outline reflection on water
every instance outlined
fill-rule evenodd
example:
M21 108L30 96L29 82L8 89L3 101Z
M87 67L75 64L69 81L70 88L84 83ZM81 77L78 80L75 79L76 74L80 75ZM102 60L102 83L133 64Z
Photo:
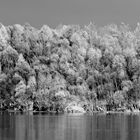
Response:
M11 114L1 112L0 115L0 140L136 140L140 139L140 114L135 115L129 114L131 115L117 114L108 115L102 114L94 114L93 116L89 116L83 115L85 116L63 115L57 115L29 114L19 114L9 113Z

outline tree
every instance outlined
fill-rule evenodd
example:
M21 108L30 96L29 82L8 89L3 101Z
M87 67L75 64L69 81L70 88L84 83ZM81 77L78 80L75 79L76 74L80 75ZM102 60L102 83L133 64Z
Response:
M18 59L18 55L17 51L10 46L9 45L6 49L1 52L0 56L1 64L1 68L3 72L9 72L9 70L14 68Z
M30 48L26 39L25 32L24 31L24 27L18 24L15 25L10 28L11 32L11 41L10 39L11 42L10 43L12 47L16 50L18 50L16 51L20 54L21 52L23 55L24 56L28 56L30 51Z
M31 68L29 64L28 65L28 61L27 63L26 60L24 58L22 54L20 54L18 60L16 64L15 70L23 77L21 78L24 78L26 82L27 83L31 70Z
M8 45L8 43L10 39L10 37L5 26L0 23L0 49L1 51L7 47Z
M24 96L24 95L26 92L26 86L23 80L21 80L16 86L15 90L16 94L15 92L15 97L19 97Z

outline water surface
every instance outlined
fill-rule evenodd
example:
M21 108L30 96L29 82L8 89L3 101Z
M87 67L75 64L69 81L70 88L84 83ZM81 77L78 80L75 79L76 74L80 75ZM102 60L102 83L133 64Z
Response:
M140 114L107 114L109 115L103 114L95 114L91 116L89 115L57 115L39 114L35 114L31 113L23 114L7 113L1 112L0 115L0 140L136 140L140 139Z

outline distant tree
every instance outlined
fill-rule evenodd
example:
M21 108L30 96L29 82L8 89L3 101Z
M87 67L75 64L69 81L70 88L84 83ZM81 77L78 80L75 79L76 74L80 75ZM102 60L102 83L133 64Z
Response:
M4 72L9 72L9 70L13 69L15 66L18 59L18 55L17 51L10 46L9 46L4 50L2 51L0 55L1 65L1 70Z
M20 81L17 85L15 89L15 93L16 91L15 96L15 97L19 97L24 96L24 95L26 92L26 86L24 82L25 81Z
M9 41L10 41L10 37L7 30L5 26L0 23L0 51L4 50L8 45Z
M26 82L28 81L31 70L31 68L29 64L28 65L28 61L27 63L26 60L24 58L22 54L20 54L18 60L16 64L15 70L23 77L21 78L24 78Z

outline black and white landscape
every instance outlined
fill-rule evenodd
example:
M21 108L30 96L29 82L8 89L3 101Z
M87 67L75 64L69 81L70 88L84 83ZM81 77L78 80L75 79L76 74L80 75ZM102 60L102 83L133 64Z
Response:
M140 140L140 45L140 0L1 0L0 3L0 140Z

